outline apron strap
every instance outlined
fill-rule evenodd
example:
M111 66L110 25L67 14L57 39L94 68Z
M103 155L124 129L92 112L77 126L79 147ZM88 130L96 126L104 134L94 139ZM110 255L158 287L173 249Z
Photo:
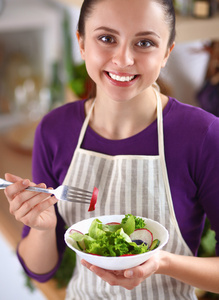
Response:
M173 209L172 198L169 183L168 176L165 159L164 146L164 142L163 123L163 114L162 107L161 98L159 94L156 89L154 89L157 99L157 118L158 138L158 147L161 164L162 171L164 182L166 189L167 198L169 206L170 212L173 221L174 219L176 220L175 216L174 207ZM176 227L177 229L178 227L178 223Z
M158 138L158 148L161 164L164 181L166 188L167 197L169 204L170 208L170 212L172 216L176 216L175 215L172 203L172 198L169 183L166 165L165 158L164 147L164 143L163 124L163 115L161 99L159 94L155 89L155 93L157 98L157 118Z
M84 136L89 122L93 109L96 99L94 99L87 115L82 126L78 141L77 146L75 150L76 150L81 147L81 145L83 141Z
M163 116L161 99L159 94L156 89L154 89L157 99L157 117L158 137L158 143L159 153L162 171L164 183L165 185L166 195L170 212L171 219L174 226L178 234L186 248L190 250L189 251L192 255L192 253L182 236L176 217L172 199L172 197L169 182L166 164L165 158L164 145L163 123Z

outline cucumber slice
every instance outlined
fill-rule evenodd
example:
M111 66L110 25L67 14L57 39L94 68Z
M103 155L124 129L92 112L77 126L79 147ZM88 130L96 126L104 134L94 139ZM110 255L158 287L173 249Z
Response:
M155 249L159 246L160 242L158 239L155 239L152 243L150 247L150 250L154 250Z
M77 245L81 251L84 251L86 249L84 240L80 241L77 241L77 243L76 241Z

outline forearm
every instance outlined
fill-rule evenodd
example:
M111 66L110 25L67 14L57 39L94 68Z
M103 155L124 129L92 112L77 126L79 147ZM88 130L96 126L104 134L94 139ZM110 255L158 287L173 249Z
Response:
M18 251L26 266L30 270L34 273L39 274L45 274L51 271L56 265L58 261L58 253L56 239L56 234L55 229L47 230L43 231L31 229L29 233L20 243L18 247Z
M216 293L219 293L219 257L204 258L196 257L192 257L177 255L161 251L161 264L159 269L157 273L165 274L195 287L208 291Z

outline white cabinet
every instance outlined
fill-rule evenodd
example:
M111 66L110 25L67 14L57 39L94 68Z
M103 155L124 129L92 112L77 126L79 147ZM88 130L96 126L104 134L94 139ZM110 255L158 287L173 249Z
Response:
M62 27L62 9L50 1L42 0L4 0L0 0L0 4L3 3L0 15L0 129L9 127L20 122L20 119L23 120L23 114L20 118L18 111L22 111L26 109L29 111L43 110L34 107L35 103L39 107L38 103L40 93L48 84L51 80L52 74L52 65L61 57L62 49L61 31ZM44 97L42 105L48 102ZM25 92L23 87L25 83Z
M187 42L197 40L214 40L219 39L219 13L211 18L207 19L198 19L191 17L185 17L177 16L176 23L176 34L177 32L176 42Z
M5 0L4 2L3 9L0 16L0 45L5 53L10 53L14 51L24 52L25 54L29 55L36 68L42 68L44 77L48 79L51 64L60 54L60 26L61 18L60 11L55 6L48 2L39 0Z

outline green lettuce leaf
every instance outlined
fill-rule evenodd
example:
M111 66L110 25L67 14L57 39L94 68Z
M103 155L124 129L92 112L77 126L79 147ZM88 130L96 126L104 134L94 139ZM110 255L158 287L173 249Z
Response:
M105 235L106 235L106 233L103 229L103 225L101 221L97 219L94 219L90 226L88 233L90 237L94 238L95 239L100 238Z
M91 254L105 256L120 256L130 254L140 254L149 251L148 246L143 243L140 245L135 244L137 243L132 242L129 236L136 228L145 228L145 222L141 218L137 218L130 214L125 216L120 224L103 224L100 220L96 219L93 220L90 226L88 233L83 235L83 234L75 232L70 235L72 239L85 245L84 251Z
M126 215L125 219L124 217L121 223L123 229L125 233L129 235L134 232L135 228L135 220L133 215Z

